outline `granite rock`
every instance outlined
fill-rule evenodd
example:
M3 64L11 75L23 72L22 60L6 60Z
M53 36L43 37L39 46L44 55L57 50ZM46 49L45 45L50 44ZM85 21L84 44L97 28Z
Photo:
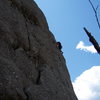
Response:
M70 80L70 76L69 73L67 69L65 60L62 54L58 49L56 46L56 41L53 35L50 31L45 17L43 13L37 5L33 0L0 0L0 100L77 100L77 98L75 94Z

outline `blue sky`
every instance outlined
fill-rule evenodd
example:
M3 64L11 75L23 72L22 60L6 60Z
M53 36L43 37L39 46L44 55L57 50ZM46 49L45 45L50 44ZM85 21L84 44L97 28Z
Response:
M88 1L89 0L35 0L38 5L41 9L45 15L49 26L50 31L53 33L56 39L56 40L61 42L63 47L62 51L64 52L63 54L66 60L67 67L69 71L71 78L72 82L75 82L77 78L81 76L84 72L88 70L92 70L92 68L96 67L96 66L100 68L100 55L96 53L90 53L92 52L86 49L90 47L91 46L93 45L90 43L88 38L83 29L83 27L85 27L89 30L99 43L100 43L100 31L97 25L93 10L91 7L91 6ZM95 7L99 4L100 5L100 0L91 0L93 3ZM99 19L100 21L100 7L98 9L98 13ZM82 46L77 49L75 48L79 45L80 46ZM94 100L99 100L97 99L96 99ZM83 100L85 100L84 98Z

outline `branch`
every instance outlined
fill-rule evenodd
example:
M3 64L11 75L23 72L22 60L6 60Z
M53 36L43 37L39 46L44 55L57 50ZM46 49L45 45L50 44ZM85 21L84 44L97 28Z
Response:
M96 10L97 11L99 7L99 5L97 5Z
M98 5L96 9L95 8L91 1L92 0L89 0L89 4L90 3L95 14L96 20L99 28L100 30L100 25L97 13Z
M89 39L89 40L93 45L95 49L96 49L99 54L100 54L100 47L98 43L88 30L84 27L85 28L83 28L87 35L88 35Z

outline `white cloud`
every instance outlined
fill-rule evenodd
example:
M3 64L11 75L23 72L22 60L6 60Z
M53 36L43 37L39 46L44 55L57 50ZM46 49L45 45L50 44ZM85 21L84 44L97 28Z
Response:
M84 42L82 41L81 41L77 44L76 49L78 49L83 50L87 52L96 53L97 53L97 52L93 45L89 46L85 46Z
M76 79L73 83L74 90L79 100L100 100L100 66L94 66L90 69L85 71L78 77Z

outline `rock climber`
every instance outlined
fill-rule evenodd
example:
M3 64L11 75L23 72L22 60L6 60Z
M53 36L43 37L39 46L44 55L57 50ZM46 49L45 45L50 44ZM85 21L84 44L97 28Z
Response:
M56 44L58 49L59 49L62 54L63 52L61 51L62 47L62 46L60 42L57 42Z

